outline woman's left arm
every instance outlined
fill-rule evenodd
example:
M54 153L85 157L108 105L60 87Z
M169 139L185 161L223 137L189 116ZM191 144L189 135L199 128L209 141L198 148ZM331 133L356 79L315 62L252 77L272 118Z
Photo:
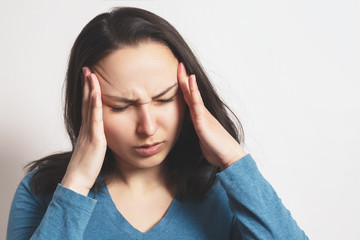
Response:
M240 145L223 127L205 107L198 89L194 75L187 76L184 65L180 63L178 69L178 80L185 100L190 110L190 115L199 139L201 149L204 156L213 166L219 167L223 170L218 177L228 196L230 208L236 219L232 234L241 236L241 239L291 239L298 240L308 239L304 232L300 229L292 217L290 213L285 207L270 184L264 179L250 155L246 153Z

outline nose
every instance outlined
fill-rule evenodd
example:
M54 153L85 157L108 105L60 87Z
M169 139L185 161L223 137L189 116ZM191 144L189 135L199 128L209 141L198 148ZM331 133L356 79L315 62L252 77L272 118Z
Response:
M138 117L136 131L139 134L150 136L154 135L156 133L158 126L157 128L156 120L154 114L155 113L152 113L150 104L143 104L139 106L138 107Z

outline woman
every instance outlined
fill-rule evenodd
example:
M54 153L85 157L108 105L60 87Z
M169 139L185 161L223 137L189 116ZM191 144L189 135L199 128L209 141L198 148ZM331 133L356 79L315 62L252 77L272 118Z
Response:
M15 194L10 213L7 239L259 239L307 239L266 180L262 177L250 155L245 153L240 144L243 139L240 123L239 132L227 113L227 107L219 98L195 56L177 31L165 20L147 11L134 8L118 8L108 13L100 14L88 23L77 38L71 52L66 80L65 122L73 147L73 151L49 156L34 162L28 166L29 173L20 184Z

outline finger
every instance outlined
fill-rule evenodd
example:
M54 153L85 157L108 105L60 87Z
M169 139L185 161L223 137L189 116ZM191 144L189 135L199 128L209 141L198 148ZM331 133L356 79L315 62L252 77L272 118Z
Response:
M91 95L92 94L95 92L101 93L101 90L99 81L97 77L94 73L92 73L90 74L91 78L91 82L90 80L91 86L91 93L92 91Z
M182 93L187 104L189 105L190 97L190 90L188 81L188 77L186 74L185 68L183 63L179 63L178 68L178 80Z
M83 89L82 106L82 113L83 119L87 114L88 110L88 106L90 90L90 82L89 77L91 73L89 68L88 67L84 67L82 68L83 74Z
M191 75L189 78L189 85L190 91L191 101L193 105L204 105L200 92L198 88L195 75Z
M91 92L91 98L90 105L91 109L90 114L91 122L93 129L95 132L102 131L103 127L103 118L102 107L101 94L100 85L98 80L95 74L91 74L90 76L92 89Z
M82 68L83 74L83 97L87 97L88 99L88 95L90 90L89 81L89 77L91 73L90 69L88 67L84 67Z

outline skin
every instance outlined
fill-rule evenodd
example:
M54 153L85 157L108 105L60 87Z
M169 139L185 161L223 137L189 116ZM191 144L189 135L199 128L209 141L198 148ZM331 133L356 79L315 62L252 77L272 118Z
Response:
M152 172L156 168L162 168L161 164L174 145L180 133L185 107L185 103L180 93L177 78L177 71L178 61L167 47L161 44L147 43L136 47L121 49L116 51L98 63L94 68L99 80L102 92L104 129L108 145L114 154L122 176L131 170L132 174L137 172L142 175L150 169ZM159 153L148 157L143 156L136 151L134 147L150 144L159 141L162 145ZM119 97L129 99L122 101Z
M194 75L187 76L183 63L179 63L170 50L164 45L152 42L147 42L135 47L123 48L115 51L95 65L92 73L88 67L83 68L84 80L82 111L83 120L75 149L61 184L74 191L87 196L101 169L107 146L112 149L118 166L118 175L106 184L115 204L124 217L137 229L144 232L152 228L165 214L173 199L175 194L171 186L166 183L162 163L166 156L174 145L179 135L183 117L185 103L189 106L191 118L200 141L200 147L206 159L213 165L224 169L243 157L247 154L242 148L211 114L204 106ZM142 156L133 148L155 142L162 142L159 153L150 156ZM119 97L134 100L130 103L119 101ZM155 97L159 93L172 86L163 96ZM168 98L173 101L164 103Z

